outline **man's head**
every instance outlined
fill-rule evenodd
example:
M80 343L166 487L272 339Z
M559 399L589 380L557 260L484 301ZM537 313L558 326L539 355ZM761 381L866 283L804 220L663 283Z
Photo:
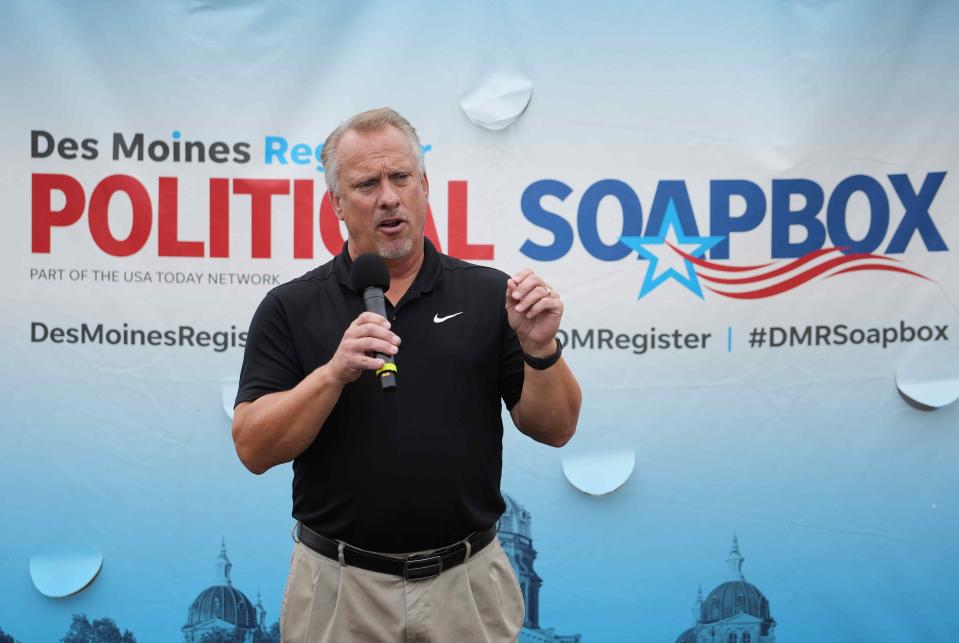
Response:
M351 256L373 251L387 259L400 259L421 248L428 196L428 185L420 142L415 130L408 121L392 109L380 108L355 115L333 131L324 143L321 155L326 181L336 213L345 223L349 234Z

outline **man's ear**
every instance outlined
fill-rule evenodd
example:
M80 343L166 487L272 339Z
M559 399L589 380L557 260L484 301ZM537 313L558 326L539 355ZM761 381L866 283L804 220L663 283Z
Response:
M422 184L426 200L428 201L429 197L429 183L428 176L424 171L422 179Z
M342 205L339 197L330 192L330 200L337 218L341 221L343 220L342 209Z

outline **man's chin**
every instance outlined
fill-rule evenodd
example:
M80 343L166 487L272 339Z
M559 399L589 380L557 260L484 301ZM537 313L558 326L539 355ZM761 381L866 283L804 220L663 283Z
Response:
M383 259L400 259L407 256L412 250L414 242L410 239L404 239L389 243L378 244L377 248L377 252Z

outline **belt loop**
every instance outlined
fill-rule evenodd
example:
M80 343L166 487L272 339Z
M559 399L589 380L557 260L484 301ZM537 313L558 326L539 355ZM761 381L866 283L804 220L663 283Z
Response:
M465 563L470 559L471 555L472 546L469 540L472 534L466 538L462 541L465 548L465 552L464 556L463 563Z
M346 566L344 551L346 543L342 541L338 541L338 559L341 566Z
M298 531L300 524L298 520L291 529L291 536L295 543L299 543L300 541Z

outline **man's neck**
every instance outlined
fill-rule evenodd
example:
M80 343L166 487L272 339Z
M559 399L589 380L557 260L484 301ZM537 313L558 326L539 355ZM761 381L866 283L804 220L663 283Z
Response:
M424 261L424 254L423 245L420 244L404 257L396 259L387 259L386 263L390 274L390 287L386 294L387 297L394 306L398 303L409 289L420 270Z
M390 302L395 306L405 294L414 281L422 266L425 259L424 244L421 240L420 244L416 244L406 256L394 259L384 259L390 275L390 289L385 293ZM352 247L347 245L352 260L356 260L357 255Z

